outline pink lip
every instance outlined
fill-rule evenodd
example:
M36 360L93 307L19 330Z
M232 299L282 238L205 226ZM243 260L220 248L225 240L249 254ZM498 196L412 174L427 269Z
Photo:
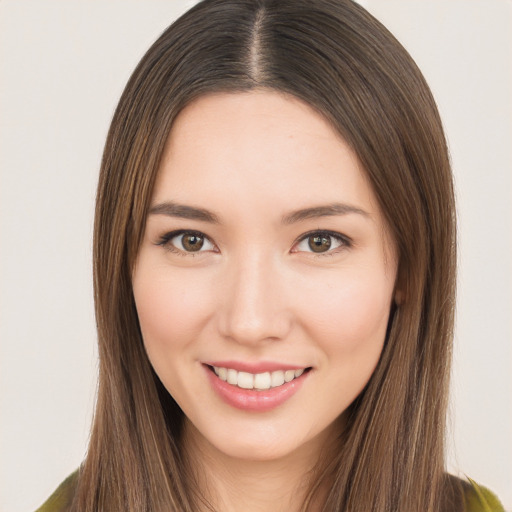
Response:
M255 374L259 373L270 372L281 370L285 371L288 370L293 370L305 368L305 366L290 365L276 362L266 361L255 363L237 361L233 361L206 361L202 363L211 366L233 369L237 371L242 371Z
M224 402L236 408L241 409L246 411L261 412L269 411L281 405L294 395L302 386L310 372L305 372L299 377L289 382L277 387L271 389L258 391L239 388L220 379L208 366L204 365L204 367L213 389L220 397ZM236 369L229 365L221 366ZM258 371L253 373L262 373ZM282 365L279 369L283 369Z

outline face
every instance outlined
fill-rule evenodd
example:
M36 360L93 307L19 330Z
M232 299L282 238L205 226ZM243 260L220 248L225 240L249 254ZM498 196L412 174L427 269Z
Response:
M229 457L252 459L276 459L329 438L338 427L335 423L367 383L376 366L383 347L396 276L395 251L377 201L356 156L322 116L297 99L274 92L255 92L209 95L196 100L180 113L172 128L156 182L144 237L133 274L133 289L146 351L157 374L186 415L186 426L207 445Z

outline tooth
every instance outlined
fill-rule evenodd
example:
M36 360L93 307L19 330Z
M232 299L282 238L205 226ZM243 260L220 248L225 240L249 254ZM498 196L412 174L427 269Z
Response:
M226 381L227 379L227 370L228 369L222 367L218 368L218 375L221 380Z
M237 385L238 379L238 373L236 370L232 369L228 369L227 372L227 381L228 383L233 385Z
M296 379L298 377L299 377L303 374L304 370L305 369L298 369L299 370L295 370L294 374Z
M218 376L219 374L219 367L215 367L215 365L213 368L216 375Z
M280 370L272 372L271 377L271 387L276 387L281 385L284 384L285 380L284 372Z
M254 375L246 372L238 372L238 375L237 384L240 388L247 389L253 389L254 387Z
M267 373L262 373L254 375L254 388L261 390L265 390L270 388L271 386L271 376L269 372L265 372Z
M295 371L293 370L286 370L284 374L284 378L285 382L289 382L295 378Z

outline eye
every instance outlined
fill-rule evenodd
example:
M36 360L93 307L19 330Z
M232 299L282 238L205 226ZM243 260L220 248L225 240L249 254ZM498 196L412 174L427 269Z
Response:
M348 238L338 233L326 231L316 231L305 234L294 247L293 252L312 252L318 254L332 253L337 249L341 247L350 247L351 244Z
M162 236L158 244L164 246L170 250L175 252L186 253L193 253L211 251L215 250L215 246L205 234L195 231L174 231Z

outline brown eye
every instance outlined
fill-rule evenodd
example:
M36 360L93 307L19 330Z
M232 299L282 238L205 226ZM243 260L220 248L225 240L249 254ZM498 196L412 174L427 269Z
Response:
M191 231L174 231L163 236L158 244L172 251L186 255L186 254L210 251L215 251L215 246L209 238L201 232Z
M335 252L339 249L350 248L352 245L350 238L340 233L325 231L317 231L304 234L302 238L297 242L292 251L293 252L315 253L319 255L329 255Z
M310 249L314 252L319 253L328 251L331 247L331 236L327 235L313 235L308 237L308 245Z
M189 252L193 252L198 251L203 247L204 243L204 237L197 234L184 234L182 237L182 245L184 249Z

